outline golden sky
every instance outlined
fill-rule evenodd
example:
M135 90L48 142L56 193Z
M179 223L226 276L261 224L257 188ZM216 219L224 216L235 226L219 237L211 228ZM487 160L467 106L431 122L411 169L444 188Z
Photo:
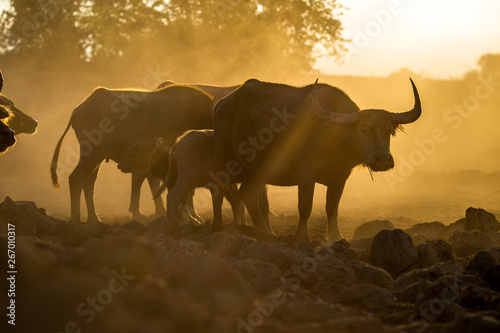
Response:
M353 40L348 44L349 50L342 64L335 63L332 59L321 59L316 66L319 70L332 74L351 75L385 76L403 67L407 67L418 73L422 72L431 77L442 78L457 77L474 68L479 57L484 53L500 53L500 0L373 0L368 1L352 0L337 0L350 10L345 10L341 19L344 27L344 37Z

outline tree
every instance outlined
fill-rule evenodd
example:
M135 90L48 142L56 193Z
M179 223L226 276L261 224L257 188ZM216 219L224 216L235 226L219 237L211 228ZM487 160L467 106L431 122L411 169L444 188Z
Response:
M64 59L73 67L75 62L105 68L115 67L137 72L146 65L160 64L171 71L173 77L194 80L205 77L216 78L223 81L234 72L244 77L267 74L271 76L276 75L311 71L320 45L325 55L340 57L344 51L343 40L340 34L342 29L339 18L341 7L336 0L172 0L165 1L143 0L113 0L107 1L87 0L10 0L12 10L3 12L0 27L3 36L0 46L6 58L10 55L47 65L51 62L60 65Z

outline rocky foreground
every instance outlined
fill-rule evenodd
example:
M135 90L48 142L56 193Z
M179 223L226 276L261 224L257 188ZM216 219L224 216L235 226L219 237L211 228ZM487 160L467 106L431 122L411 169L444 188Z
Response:
M287 243L289 236L269 237L250 227L242 228L227 226L225 232L211 233L210 222L200 227L188 224L181 226L169 225L166 219L158 219L145 226L136 222L115 226L100 223L88 224L74 224L52 218L31 202L14 202L8 198L0 205L1 251L7 253L7 223L15 225L16 236L15 327L19 332L99 332L113 333L152 332L284 332L500 332L500 224L492 214L480 209L468 208L465 218L447 226L437 222L418 224L407 230L396 229L389 221L373 221L359 227L350 243L344 240L328 245L305 243L293 248ZM9 305L2 295L2 309ZM5 290L13 287L3 279ZM4 272L7 260L2 253Z

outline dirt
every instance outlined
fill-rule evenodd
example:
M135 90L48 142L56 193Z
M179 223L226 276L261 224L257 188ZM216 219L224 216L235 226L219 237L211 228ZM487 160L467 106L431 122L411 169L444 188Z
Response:
M121 216L106 216L103 223L72 223L54 218L31 202L15 202L8 198L0 205L0 236L2 253L6 253L9 245L9 228L15 230L15 297L2 298L1 305L4 309L15 299L15 326L7 326L11 332L261 332L499 332L500 326L500 233L469 230L472 223L464 218L452 224L421 223L416 226L403 218L391 221L396 229L379 231L376 235L351 241L325 243L326 219L318 214L313 215L308 226L312 243L292 244L298 217L292 215L278 215L271 218L277 236L268 235L257 229L225 224L224 232L212 233L210 220L203 225L176 225L161 217L144 225ZM359 223L340 221L342 232L350 239ZM494 216L481 224L483 230L498 230ZM2 279L7 291L12 287L10 280ZM8 260L3 254L2 265Z

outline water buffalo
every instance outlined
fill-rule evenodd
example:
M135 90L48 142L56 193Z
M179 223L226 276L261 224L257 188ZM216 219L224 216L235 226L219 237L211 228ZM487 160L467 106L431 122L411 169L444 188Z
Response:
M283 186L298 186L299 225L295 235L295 242L309 241L307 222L311 212L315 182L327 186L326 210L328 221L328 238L334 241L342 238L337 223L338 206L346 180L355 166L364 165L374 171L383 171L393 168L394 161L390 151L390 137L395 134L400 125L416 121L421 116L421 105L417 89L411 80L415 102L412 110L400 114L378 109L362 110L340 89L324 84L315 84L299 88L285 85L263 82L253 79L248 81L217 104L214 111L215 151L219 172L229 178L229 182L241 182L240 193L254 224L263 228L264 221L258 205L258 193L263 184Z
M147 142L138 143L132 147L130 154L117 165L118 169L125 173L140 172L149 172L152 176L165 181L168 172L170 147L165 145L162 138L156 138ZM191 221L198 224L203 223L203 220L195 211L193 203L194 190L184 202L183 208L185 208L182 213L183 220L186 222Z
M37 121L25 114L14 106L14 103L7 97L0 93L0 152L3 152L16 143L15 135L23 133L31 134L35 133L38 125ZM4 79L0 71L0 92L2 91Z
M199 89L212 96L213 96L215 102L219 101L219 100L228 95L241 86L239 85L231 86L223 87L225 86L220 86L201 84L180 84L182 85L186 85L194 87ZM156 89L161 89L168 86L177 84L172 81L165 81L159 85Z
M87 205L88 221L99 221L94 204L94 189L99 168L102 162L110 159L118 163L127 157L132 147L138 142L161 136L167 142L173 144L178 136L190 129L201 129L213 127L212 97L200 90L192 87L175 85L154 91L97 89L79 106L74 110L66 128L56 146L51 165L51 176L54 187L59 187L57 175L57 162L64 137L72 125L79 142L80 150L80 160L69 177L72 221L80 221L80 197L83 190ZM152 192L157 193L160 183L157 177L132 172L132 192L130 209L134 217L142 215L139 210L139 202L140 186L145 178L148 178ZM157 215L165 215L165 210L160 197L155 202Z
M167 178L162 186L161 191L168 187L167 204L167 218L177 221L182 203L196 187L205 187L211 190L213 202L214 216L213 231L220 231L222 228L222 216L221 205L215 203L219 194L222 201L222 194L228 200L233 210L234 222L237 225L244 224L246 226L244 205L239 196L236 184L232 184L224 188L215 187L214 180L211 175L215 171L214 148L214 135L213 130L192 130L187 132L179 138L170 151L170 156L169 161Z
M147 179L149 183L152 192L156 192L160 179L154 177L151 173L147 173L136 171L132 174L132 187L130 205L129 209L132 213L133 218L137 220L144 221L148 219L140 212L140 189L145 179ZM214 103L227 95L239 87L239 85L226 87L202 84L178 84L172 81L165 81L158 86L156 90L175 85L190 86L201 90L213 97ZM157 216L163 215L165 210L162 201L159 196L155 201ZM200 222L201 218L195 213L194 208L191 207L191 215ZM212 124L209 128L213 128ZM163 176L160 180L164 180Z

